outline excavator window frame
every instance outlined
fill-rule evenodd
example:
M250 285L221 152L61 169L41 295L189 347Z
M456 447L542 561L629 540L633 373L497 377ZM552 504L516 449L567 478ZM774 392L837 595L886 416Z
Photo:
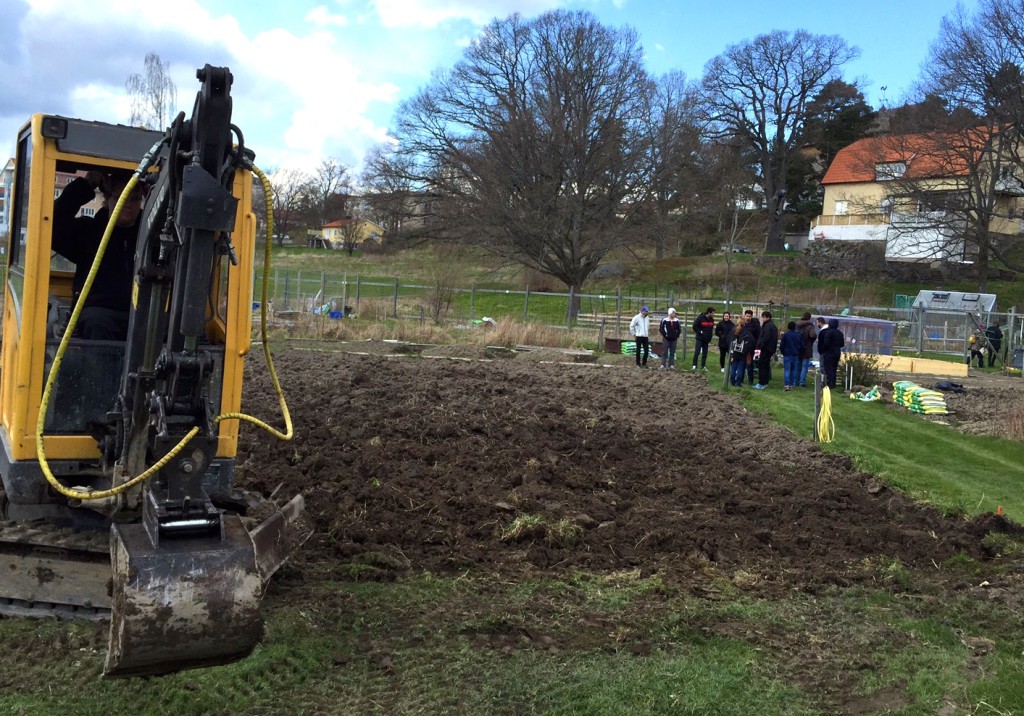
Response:
M33 153L32 131L28 130L22 133L18 140L15 162L15 177L13 185L13 199L8 244L8 259L7 282L17 323L20 329L22 317L21 308L24 294L25 272L24 258L25 254L29 220L29 208L28 201Z

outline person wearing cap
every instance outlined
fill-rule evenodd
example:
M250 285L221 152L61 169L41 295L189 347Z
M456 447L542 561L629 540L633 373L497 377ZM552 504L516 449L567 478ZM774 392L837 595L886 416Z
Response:
M96 340L124 340L127 335L133 280L136 241L144 197L141 188L136 188L123 204L79 319L76 336ZM52 250L75 264L76 268L72 284L73 299L77 302L99 247L110 217L129 178L125 175L112 177L98 170L92 170L70 182L54 202ZM104 204L93 216L77 216L80 208L93 200L97 190L102 193Z
M692 370L696 371L698 367L698 359L700 359L700 366L702 370L707 371L706 364L709 345L713 337L715 328L714 309L709 306L704 313L697 316L692 327L696 337L695 342Z
M666 317L660 322L659 331L664 340L664 347L662 353L660 369L673 369L674 365L677 343L682 331L682 325L677 316L676 309L670 307Z
M649 311L648 306L643 305L638 314L634 316L629 325L629 330L636 343L636 362L637 366L646 368L650 351L649 334L650 326Z

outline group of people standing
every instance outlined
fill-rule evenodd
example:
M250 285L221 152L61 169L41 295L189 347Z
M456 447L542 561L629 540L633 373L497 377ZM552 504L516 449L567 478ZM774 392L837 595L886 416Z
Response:
M707 371L708 350L712 340L717 337L720 357L720 369L724 374L728 364L730 385L742 387L745 377L755 390L766 389L771 379L773 357L781 350L784 369L784 390L805 386L809 366L817 342L821 368L829 388L836 388L836 375L845 341L837 319L818 318L816 327L808 311L799 321L790 321L786 332L781 335L768 310L763 311L758 322L750 308L744 311L743 320L733 323L730 312L724 312L722 320L716 323L713 308L709 307L696 317L691 327L696 338L691 371ZM682 336L683 327L674 308L670 308L658 327L664 344L660 369L674 369L678 340ZM636 363L639 368L647 367L650 350L650 318L648 306L642 306L640 312L632 319L629 329L636 343Z

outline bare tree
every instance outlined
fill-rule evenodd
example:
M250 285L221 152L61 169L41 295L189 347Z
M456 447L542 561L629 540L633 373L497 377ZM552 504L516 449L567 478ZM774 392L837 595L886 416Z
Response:
M648 109L645 113L644 142L647 178L645 185L648 192L638 214L638 218L645 220L654 245L657 258L662 258L671 239L681 243L683 227L700 203L700 195L692 180L698 175L696 164L701 150L702 138L694 105L694 92L682 72L673 72L664 76L649 85Z
M339 229L339 236L341 240L341 248L351 256L363 238L362 221L353 217L349 217L342 221L342 225Z
M317 229L335 217L343 217L347 215L347 202L350 189L349 169L334 158L324 158L308 178L302 190L308 214Z
M369 217L381 226L391 242L397 241L403 244L413 243L428 235L433 222L429 214L432 204L424 194L416 191L413 177L415 172L409 165L409 160L396 152L393 144L382 144L372 149L366 157L361 182L366 191L364 197L369 210Z
M283 242L285 236L299 228L305 191L310 176L301 171L293 169L279 169L267 176L271 183L273 200L272 207L274 216L275 234L275 239L280 246Z
M626 201L642 194L641 116L646 78L636 33L604 27L588 12L553 11L528 21L517 15L490 23L451 71L437 73L428 87L400 108L397 117L398 150L418 190L440 194L439 223L449 238L479 243L503 258L554 277L571 287L580 287L609 252L634 240L620 210Z
M985 0L974 15L959 7L942 21L939 37L932 46L919 91L930 103L932 112L916 112L918 137L915 155L908 154L907 171L892 184L893 202L916 205L916 223L925 222L930 228L962 244L962 256L974 262L979 290L986 290L993 258L1016 272L1024 268L1014 263L1005 250L1019 241L1021 200L1024 195L1021 136L1024 125L1024 83L1020 72L1024 59L1024 3L1019 0ZM913 170L915 165L929 170Z
M129 95L131 106L129 124L155 130L162 130L169 126L177 107L176 87L169 74L170 64L160 60L159 55L151 52L146 54L144 62L144 74L131 74L126 81L126 89Z
M791 157L802 144L809 103L830 81L837 78L840 67L860 54L837 35L817 35L799 30L793 33L775 31L733 46L707 64L701 86L701 102L711 129L721 135L741 138L756 155L760 170L760 182L767 201L768 217L765 248L769 251L782 251L786 234L781 212L785 205L785 178Z

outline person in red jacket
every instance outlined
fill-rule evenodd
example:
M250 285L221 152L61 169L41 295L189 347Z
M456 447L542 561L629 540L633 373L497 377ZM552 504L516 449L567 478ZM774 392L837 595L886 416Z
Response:
M698 364L698 359L700 359L700 366L703 371L707 371L706 364L708 351L708 347L714 335L715 323L713 308L708 307L704 313L697 316L692 327L696 338L693 361L692 370L696 372Z

